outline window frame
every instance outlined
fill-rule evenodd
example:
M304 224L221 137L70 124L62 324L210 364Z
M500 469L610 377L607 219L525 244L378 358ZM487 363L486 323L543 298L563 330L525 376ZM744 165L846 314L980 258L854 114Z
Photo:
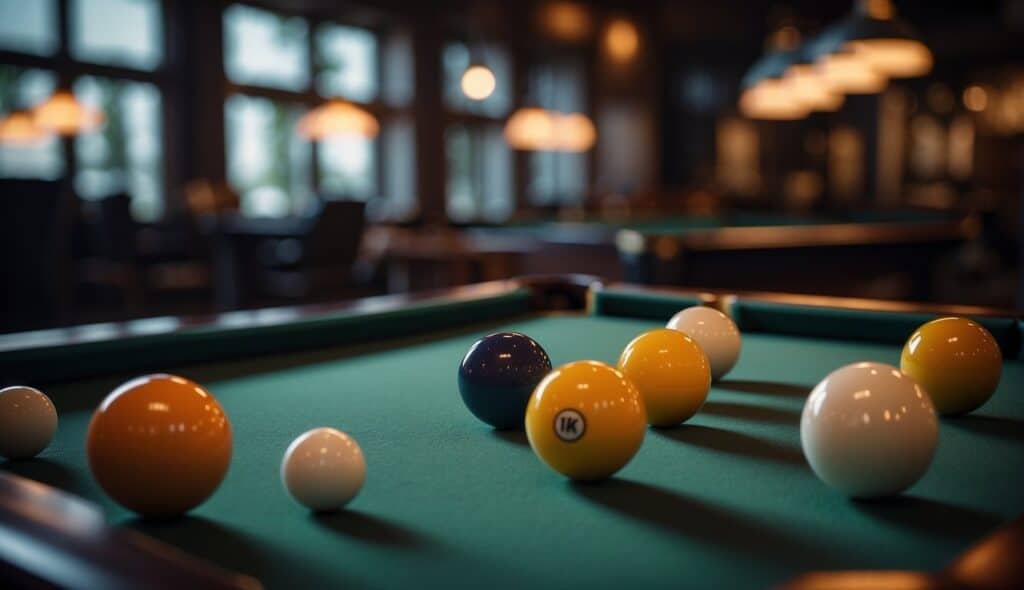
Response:
M134 69L126 66L102 64L76 59L71 55L71 0L56 0L58 45L54 55L45 56L0 49L0 63L23 69L38 69L51 71L56 75L58 88L71 88L78 79L85 77L105 78L114 80L148 83L154 85L161 96L160 107L160 144L163 156L163 171L161 181L162 218L167 216L173 206L170 198L177 176L172 141L168 132L172 124L168 97L173 96L175 83L174 68L175 64L169 39L172 30L170 9L166 0L156 0L160 14L160 23L162 42L161 48L162 58L153 70ZM76 151L72 142L62 141L61 157L63 161L63 177L73 182L79 170Z

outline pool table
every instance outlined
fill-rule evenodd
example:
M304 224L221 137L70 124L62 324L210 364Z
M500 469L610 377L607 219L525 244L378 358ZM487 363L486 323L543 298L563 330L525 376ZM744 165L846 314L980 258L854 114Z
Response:
M933 307L851 299L651 289L576 276L531 278L474 285L428 296L375 298L344 304L237 312L196 319L160 318L0 337L0 373L5 381L36 385L51 395L61 417L57 438L37 459L0 463L0 575L24 585L138 586L255 587L680 588L976 587L969 584L994 580L1006 588L1024 585L1024 522L1024 370L1019 319L987 309ZM649 429L638 455L610 481L573 484L537 460L521 431L497 431L480 422L463 406L455 384L458 362L476 337L509 328L530 334L546 348L556 366L579 358L614 362L623 346L640 331L659 326L680 307L713 305L732 314L744 334L741 359L694 418L677 428ZM992 331L1005 354L1003 377L995 396L973 415L941 420L938 452L927 475L900 498L853 502L818 481L803 459L799 441L800 410L811 387L836 367L864 359L898 364L901 342L920 322L947 312L974 316ZM211 497L187 516L165 521L140 520L102 494L85 464L84 439L91 412L108 392L125 379L153 370L181 374L205 385L222 403L234 429L234 455L226 479ZM321 424L341 428L360 441L368 463L367 485L345 511L313 515L289 499L278 478L279 462L292 437Z
M637 219L533 222L470 230L470 236L508 240L513 237L535 243L533 254L523 254L521 273L576 271L594 273L635 283L665 285L698 285L703 287L748 290L768 290L837 295L885 295L916 300L930 300L935 275L945 258L978 232L978 221L970 216L934 211L874 211L840 214L776 214L737 211L703 216L670 216Z

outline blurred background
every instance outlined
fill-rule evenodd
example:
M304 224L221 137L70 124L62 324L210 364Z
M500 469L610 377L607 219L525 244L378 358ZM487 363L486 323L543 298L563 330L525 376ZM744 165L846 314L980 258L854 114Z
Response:
M0 0L0 264L5 295L0 332L156 316L198 314L423 290L531 273L584 272L616 280L705 288L783 291L988 305L1024 309L1019 269L1024 191L1024 0L958 2L773 0L769 1L351 1Z

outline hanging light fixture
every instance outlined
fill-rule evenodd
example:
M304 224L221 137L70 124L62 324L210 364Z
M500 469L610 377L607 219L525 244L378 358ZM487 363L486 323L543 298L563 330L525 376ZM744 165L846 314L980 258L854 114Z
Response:
M823 80L831 87L845 94L876 94L882 92L888 84L887 78L862 57L851 51L844 51L825 55L819 58L816 67Z
M0 119L0 144L19 146L25 146L32 145L48 137L49 133L37 125L29 113L22 111L15 111Z
M464 95L473 100L484 100L491 96L496 88L496 79L494 74L489 68L482 64L476 63L469 66L464 72L461 79L461 88Z
M552 113L545 109L535 106L528 106L519 109L511 115L506 124L504 131L505 138L509 145L515 149L531 151L544 151L554 149L556 145L556 133L557 123Z
M786 69L783 79L796 101L801 103L813 111L823 111L830 112L838 110L843 104L845 100L844 95L833 86L829 82L814 65L813 58L809 49L813 45L805 42L793 55L793 63Z
M581 113L555 114L555 145L560 151L575 152L584 152L590 150L596 142L597 134L595 126L589 117Z
M793 120L805 118L811 110L807 104L798 99L791 85L783 78L794 60L795 52L790 49L771 51L755 62L741 82L741 95L739 105L740 111L744 116L755 119L774 120Z
M883 74L891 78L902 78L923 76L932 70L933 56L929 49L910 25L897 17L891 0L860 0L852 18L847 19L845 26L845 46L864 58Z
M297 126L297 131L300 136L313 141L317 141L330 138L352 136L370 138L375 137L379 132L379 125L375 117L366 110L350 102L339 99L331 99L320 106L310 111L301 117Z
M640 35L636 26L630 21L619 17L610 22L604 34L603 43L605 52L612 61L622 64L630 62L637 54L640 46Z
M887 78L902 78L926 75L932 69L933 59L931 52L910 25L896 17L891 0L858 0L851 15L823 32L815 49L817 59L825 76L836 83L845 86L848 93L878 93L885 87Z
M56 133L62 136L72 136L92 131L103 125L106 116L100 110L80 102L70 90L64 89L59 89L45 101L34 108L32 112L35 124L44 130Z

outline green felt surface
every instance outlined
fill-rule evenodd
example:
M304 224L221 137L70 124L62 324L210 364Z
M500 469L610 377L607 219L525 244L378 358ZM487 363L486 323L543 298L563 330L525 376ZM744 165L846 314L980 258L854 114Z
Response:
M256 576L271 588L341 586L351 587L564 588L569 587L762 588L811 568L936 568L1001 523L1024 511L1024 402L1020 399L1024 363L1008 360L998 394L974 416L942 421L940 447L929 474L903 498L881 502L851 502L818 482L802 459L798 434L799 413L808 389L832 369L861 359L898 363L898 346L758 333L745 334L742 358L726 382L715 386L703 411L684 427L649 431L638 456L612 481L574 486L534 458L521 433L497 433L470 416L456 390L456 365L473 339L499 327L520 330L542 342L556 364L583 358L613 361L630 337L661 322L640 318L577 316L524 316L403 341L168 369L205 383L224 405L235 432L235 453L227 479L212 498L188 517L165 523L141 522L104 499L85 468L84 436L91 409L120 378L81 381L48 388L62 416L57 439L39 460L0 464L3 468L59 485L101 503L113 524L136 528L233 569ZM279 461L288 442L306 429L324 424L341 428L359 439L370 467L366 486L347 512L315 518L288 498L278 482Z

